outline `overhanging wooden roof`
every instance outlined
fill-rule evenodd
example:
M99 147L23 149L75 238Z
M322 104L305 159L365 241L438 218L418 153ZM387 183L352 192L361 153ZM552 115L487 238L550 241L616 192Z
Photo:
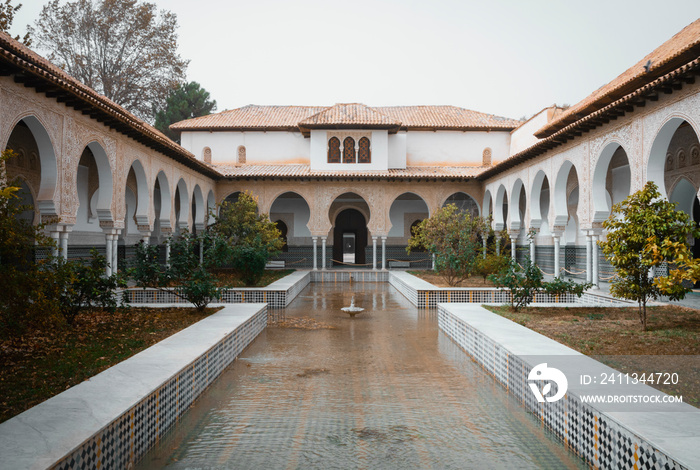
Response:
M13 76L14 81L56 100L70 107L120 133L211 178L218 179L221 175L210 166L196 159L194 155L168 138L153 127L135 116L125 109L77 80L5 33L0 32L0 76Z

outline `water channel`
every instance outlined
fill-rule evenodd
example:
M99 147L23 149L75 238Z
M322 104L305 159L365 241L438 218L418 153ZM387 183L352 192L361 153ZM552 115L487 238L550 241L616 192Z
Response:
M511 397L445 335L438 330L436 312L415 309L399 292L386 283L310 284L286 310L286 317L304 328L268 327L200 398L176 426L139 463L140 469L167 468L177 469L378 468L397 469L420 468L586 468L581 460L571 454ZM356 305L367 309L353 319L339 309L349 305L354 294Z

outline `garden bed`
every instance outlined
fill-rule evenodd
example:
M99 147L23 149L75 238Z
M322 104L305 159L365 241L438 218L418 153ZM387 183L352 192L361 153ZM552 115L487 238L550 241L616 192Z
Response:
M252 286L246 286L244 282L241 279L240 273L232 269L215 269L211 271L216 276L218 285L221 287L230 287L234 288L243 287L265 287L278 280L285 277L295 271L294 269L274 270L265 270L263 275L259 282Z
M0 340L0 423L116 364L208 316L219 309L210 307L201 313L192 308L126 308L112 313L98 308L79 313L72 327L54 327L36 330L19 337Z
M603 307L567 307L563 308L529 307L513 313L508 306L483 306L487 309L598 360L625 373L660 372L678 372L680 380L678 385L649 385L671 395L682 395L685 402L700 407L700 370L697 366L697 361L689 361L687 356L700 356L700 311L678 306L647 307L648 331L642 331L637 308ZM670 357L664 358L665 370L659 370L658 359L653 359L654 364L650 364L650 355Z
M424 271L421 270L417 271L407 271L408 273L413 275L432 284L437 287L466 287L470 288L497 287L492 282L487 280L485 282L482 277L476 276L472 276L467 279L462 281L454 286L449 286L443 277L433 271Z

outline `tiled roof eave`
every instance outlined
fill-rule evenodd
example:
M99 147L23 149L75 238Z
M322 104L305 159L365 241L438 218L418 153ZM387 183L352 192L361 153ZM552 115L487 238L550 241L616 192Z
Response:
M0 75L13 75L14 81L53 98L85 114L122 134L131 138L212 178L221 176L209 166L195 159L193 155L166 137L159 135L137 118L105 97L76 80L63 77L45 66L33 57L14 45L13 40L5 35L0 35Z
M476 179L479 175L417 175L413 174L401 175L394 175L361 173L355 174L351 173L345 174L316 174L294 175L279 174L255 175L254 174L242 175L222 174L222 179L227 180L264 180L268 179L281 180L381 180L423 180L427 181L436 180L447 180L464 181Z
M246 126L217 126L195 127L171 127L171 129L178 132L231 132L235 131L246 132L301 132L298 126L252 126L248 127Z
M421 131L425 132L440 131L487 131L485 132L498 131L509 132L513 131L516 127L510 126L502 126L504 127L496 126L401 126L399 130L404 131Z
M636 106L643 106L648 99L654 101L658 99L658 92L671 93L673 89L682 86L684 82L693 83L696 75L700 75L700 57L661 77L639 88L633 92L601 109L565 127L554 134L541 140L532 146L512 156L500 163L478 175L478 180L483 181L540 155L582 135L582 134L614 120L628 112L633 112Z
M673 71L681 64L686 63L700 56L700 44L696 43L667 58L664 62L660 63L654 64L650 72L651 77L647 74L639 74L632 77L626 81L621 83L573 114L565 114L561 117L545 125L535 133L536 137L544 138L549 136L582 118L587 116L617 101L621 98L633 92L648 83L650 78L658 79Z

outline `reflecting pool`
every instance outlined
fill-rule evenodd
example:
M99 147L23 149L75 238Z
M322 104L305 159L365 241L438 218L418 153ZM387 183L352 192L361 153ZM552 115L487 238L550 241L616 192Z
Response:
M385 283L317 284L309 285L286 310L287 327L269 326L202 396L166 437L142 459L138 469L167 468L179 469L374 468L400 469L413 468L586 468L580 460L568 452L447 337L438 331L436 312L417 310L394 288ZM354 294L356 306L366 309L353 318L340 309L349 306Z

